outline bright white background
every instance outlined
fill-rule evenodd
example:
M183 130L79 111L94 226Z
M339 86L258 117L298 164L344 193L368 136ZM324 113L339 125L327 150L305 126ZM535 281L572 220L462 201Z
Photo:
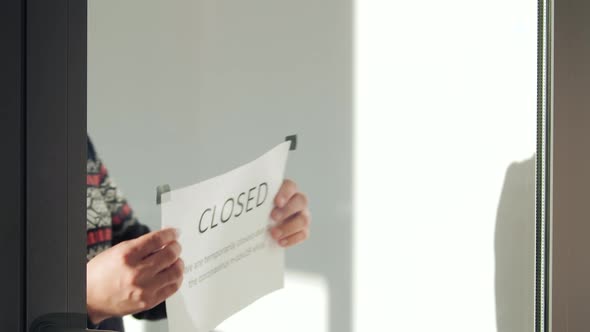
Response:
M494 239L497 211L506 170L511 163L532 157L535 149L536 69L536 1L510 0L491 1L475 0L448 0L394 1L362 0L356 2L355 52L356 62L355 158L354 277L354 331L479 331L496 331L496 317L494 279ZM529 318L533 297L528 307L518 308ZM524 203L535 204L530 195ZM513 326L510 331L527 331ZM528 277L532 287L533 277L531 273Z

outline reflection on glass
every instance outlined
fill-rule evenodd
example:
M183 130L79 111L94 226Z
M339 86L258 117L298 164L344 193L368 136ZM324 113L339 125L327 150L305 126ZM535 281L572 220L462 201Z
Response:
M520 162L513 163L507 169L497 214L494 249L495 253L495 273L496 315L498 332L521 331L534 331L534 300L535 252L535 155L533 157Z

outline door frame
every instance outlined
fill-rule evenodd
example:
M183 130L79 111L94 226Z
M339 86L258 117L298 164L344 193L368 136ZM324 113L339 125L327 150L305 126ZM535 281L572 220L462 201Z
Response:
M86 314L86 225L83 221L86 214L85 198L86 156L86 38L87 0L2 0L0 12L4 47L0 60L3 74L0 78L2 109L0 125L4 160L2 168L8 186L2 192L6 231L0 232L0 248L8 273L3 273L0 293L9 295L0 305L3 329L13 331L28 331L35 320L47 314ZM70 327L85 328L86 322L69 318L66 323Z
M551 269L550 326L552 331L585 331L590 324L590 265L588 255L590 251L590 219L588 211L590 195L587 191L590 187L590 23L590 3L584 0L554 0L554 11L552 93L553 120L552 125L552 164L551 223Z

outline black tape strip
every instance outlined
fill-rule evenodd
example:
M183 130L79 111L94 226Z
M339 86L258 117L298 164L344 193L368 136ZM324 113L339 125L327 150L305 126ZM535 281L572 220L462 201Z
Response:
M290 141L291 143L290 147L290 151L296 150L297 146L297 135L290 135L285 138L286 141Z
M156 190L157 192L156 202L159 206L162 202L162 195L171 191L171 189L169 185L167 184L163 184L165 185L159 185Z

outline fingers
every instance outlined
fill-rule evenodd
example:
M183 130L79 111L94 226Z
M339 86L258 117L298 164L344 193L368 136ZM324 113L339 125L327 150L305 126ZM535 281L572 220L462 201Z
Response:
M155 289L160 289L168 286L172 284L176 284L180 285L182 283L184 271L184 263L181 259L177 259L174 263L164 270L160 272L152 279L149 286Z
M271 234L274 239L278 241L281 246L288 247L299 243L303 241L308 237L311 218L308 208L308 198L302 193L298 192L298 188L294 182L290 180L285 180L274 200L275 207L271 213L271 218L278 222L278 226L276 226L271 230Z
M286 178L281 186L274 200L274 205L282 209L287 203L297 192L297 186L295 182Z
M158 274L159 272L168 268L177 261L180 256L181 250L181 246L177 241L173 241L165 246L163 249L157 251L145 258L141 264L143 266L150 271L152 275Z
M136 301L138 301L139 309L146 310L153 307L163 301L177 290L179 289L182 283L184 271L184 264L181 259L177 259L172 265L157 274L146 279L141 282L138 282L138 286L134 290Z
M280 225L275 227L271 230L271 234L274 239L279 241L292 235L307 229L309 226L311 219L310 215L309 210L305 209L288 220Z
M180 283L176 283L168 285L162 288L157 291L156 296L159 300L157 303L161 303L162 302L174 294L179 288L180 290L181 283L179 282Z
M140 302L141 304L136 310L132 310L132 312L136 312L148 310L156 306L160 303L164 301L180 289L182 283L182 279L175 282L171 283L159 288L154 292L152 294L150 298Z
M288 237L284 238L279 241L279 245L280 245L284 247L289 247L300 243L307 239L309 235L308 229L304 229L304 230L294 234Z
M286 204L285 206L281 208L277 206L271 213L271 217L276 221L280 222L285 220L297 213L307 208L308 203L307 198L304 194L300 193L295 193L291 198Z
M156 251L178 238L178 233L175 229L171 228L161 230L152 232L130 241L133 247L132 254L134 259L141 260Z

